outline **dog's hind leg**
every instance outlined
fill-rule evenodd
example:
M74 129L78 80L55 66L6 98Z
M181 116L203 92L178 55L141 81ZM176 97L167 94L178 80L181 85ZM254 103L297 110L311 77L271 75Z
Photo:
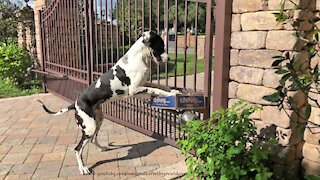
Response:
M95 134L97 128L96 121L92 118L90 117L81 110L77 108L75 116L77 120L78 126L81 128L82 132L82 137L75 149L75 152L78 163L79 170L81 174L89 174L91 173L89 169L84 165L82 158L82 153L84 148L90 139L92 139Z
M103 115L101 107L101 105L99 105L95 111L95 118L97 126L96 131L93 138L91 140L92 143L98 148L102 151L106 151L110 149L108 147L104 147L99 144L97 140L98 133L101 127L103 120Z
M90 138L88 135L87 136L83 130L82 132L82 137L79 143L75 149L75 152L78 164L79 170L82 175L89 174L91 173L89 169L84 165L82 157L82 153L84 148L88 142Z

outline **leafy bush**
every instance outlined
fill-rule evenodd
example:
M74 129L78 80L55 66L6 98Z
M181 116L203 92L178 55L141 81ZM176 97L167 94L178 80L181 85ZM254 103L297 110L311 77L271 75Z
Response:
M257 106L248 106L241 101L240 101L231 108L214 112L212 117L208 123L202 120L194 120L187 122L186 126L182 128L182 132L186 135L186 139L178 141L176 145L181 145L181 153L185 154L188 171L186 175L187 178L202 179L269 179L272 175L267 166L268 161L267 160L268 156L271 152L269 147L276 141L274 140L270 140L264 143L258 141L256 130L251 119L249 119L249 115L261 108ZM195 154L194 156L187 153L193 149ZM216 119L218 123L214 123Z
M0 47L0 76L3 78L7 78L16 83L18 83L18 85L20 85L24 82L27 69L32 63L33 62L28 52L17 45L13 43L6 44L1 42Z
M39 86L35 85L30 87L31 88L26 89L22 89L19 87L18 87L8 79L4 80L0 78L0 99L3 98L15 97L19 96L23 96L28 95L35 94L43 92L42 88Z

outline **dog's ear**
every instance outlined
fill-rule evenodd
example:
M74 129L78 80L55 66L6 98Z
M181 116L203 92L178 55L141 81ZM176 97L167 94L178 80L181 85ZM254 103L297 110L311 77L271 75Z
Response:
M142 36L143 38L142 42L149 46L150 44L151 39L155 37L156 35L156 33L155 32L151 30L151 31L144 32Z

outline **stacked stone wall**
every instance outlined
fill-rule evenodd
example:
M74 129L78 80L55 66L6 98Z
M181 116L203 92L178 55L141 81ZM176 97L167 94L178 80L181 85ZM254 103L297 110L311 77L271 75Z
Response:
M315 128L312 130L319 133L310 132L310 128L305 130L304 142L300 137L300 129L293 129L298 121L302 121L292 109L285 107L286 111L279 111L276 105L264 100L263 96L275 93L281 76L275 74L272 65L274 59L271 57L280 55L291 50L297 40L293 35L293 27L289 25L277 23L273 13L279 12L282 0L233 0L232 29L231 40L230 63L229 106L231 106L240 99L246 100L249 104L256 104L263 107L263 110L252 115L259 133L265 136L274 136L278 140L278 144L275 148L277 154L273 158L275 163L274 170L275 176L279 178L291 179L297 175L299 169L303 169L305 174L314 174L320 170L320 128ZM291 91L290 94L296 103L295 106L302 110L305 109L306 99L302 92ZM314 106L312 112L311 121L320 125L320 110ZM316 1L294 0L301 7L306 7L310 3L314 3L309 5L315 6ZM301 18L310 17L313 13L309 14L297 9L295 16ZM287 1L285 9L290 9L294 5ZM303 26L305 30L311 27L308 22L304 22ZM307 53L300 51L301 57ZM316 95L318 99L320 100L320 95ZM317 5L319 6L320 1L318 0Z

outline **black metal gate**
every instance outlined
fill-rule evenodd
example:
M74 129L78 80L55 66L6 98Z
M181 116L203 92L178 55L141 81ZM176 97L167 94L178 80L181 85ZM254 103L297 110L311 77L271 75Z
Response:
M211 110L212 65L213 59L212 53L213 49L214 19L213 12L215 5L213 0L177 0L173 1L165 0L51 0L45 9L40 12L40 18L42 50L42 59L43 71L68 76L68 80L51 77L46 77L46 87L48 91L69 101L73 102L88 85L114 65L119 58L123 55L144 31L152 29L162 36L165 41L167 51L171 57L171 61L163 66L151 64L150 83L167 87L182 88L187 92L194 94L202 94L207 98L206 109L201 112L195 112L205 120L209 117ZM111 102L102 106L105 117L119 123L148 135L162 140L174 146L176 140L180 138L179 128L176 116L168 111L154 108L144 101L145 97L135 97L120 101ZM228 69L228 65L222 60L228 58L228 53L219 60L215 59L215 66L223 66L221 73L215 73L215 78L226 79L226 75L222 76ZM224 43L216 45L216 51L223 53L227 50ZM222 80L218 88L227 91L227 80ZM230 6L231 2L225 2L221 0L221 4ZM221 17L225 17L226 7L224 11L220 13ZM228 25L223 27L225 33L225 29L230 29ZM194 34L187 34L188 30ZM221 98L224 94L217 94ZM219 103L224 106L227 104Z

